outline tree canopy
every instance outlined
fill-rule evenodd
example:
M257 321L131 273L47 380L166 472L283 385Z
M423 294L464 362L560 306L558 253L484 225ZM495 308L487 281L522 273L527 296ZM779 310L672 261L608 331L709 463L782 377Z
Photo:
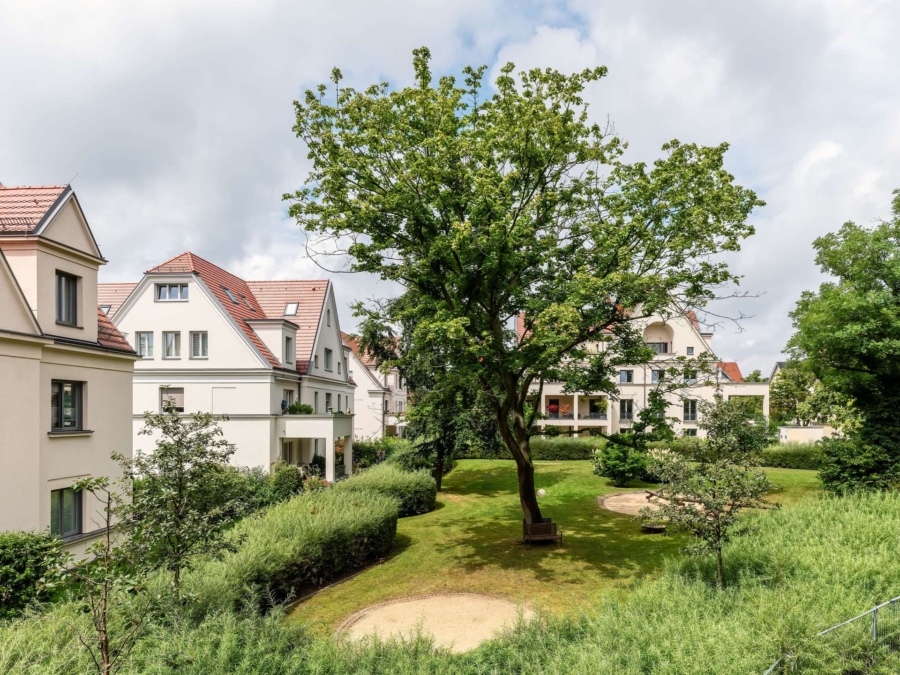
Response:
M728 144L706 147L672 140L663 146L664 156L651 166L623 161L626 144L609 129L592 122L582 95L608 73L603 66L568 75L547 68L515 74L514 64L504 65L491 91L484 82L485 67L464 69L463 84L448 75L434 80L427 48L414 50L415 85L393 89L384 82L361 91L341 86L341 72L333 71L334 93L323 85L295 104L297 134L306 144L312 165L306 186L287 196L291 213L310 235L310 249L321 256L344 256L350 271L368 272L404 285L415 300L401 309L414 317L417 345L437 347L461 378L478 383L494 410L501 435L518 465L520 499L527 523L542 518L534 493L534 469L529 442L536 416L527 406L547 380L561 381L580 391L617 391L613 377L616 365L645 363L654 357L632 324L645 316L703 306L737 278L717 254L736 250L753 229L746 219L761 202L752 191L737 185L723 166ZM369 320L396 323L409 316L371 316ZM587 349L589 342L606 342L607 349Z

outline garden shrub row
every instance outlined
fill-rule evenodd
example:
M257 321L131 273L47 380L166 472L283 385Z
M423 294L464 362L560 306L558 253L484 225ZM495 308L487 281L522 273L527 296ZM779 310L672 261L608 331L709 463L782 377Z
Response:
M230 534L238 545L236 552L227 554L221 559L201 563L184 580L185 591L196 599L197 611L201 614L216 609L235 609L251 598L269 596L278 601L289 599L304 585L319 584L352 571L382 557L391 549L396 533L399 500L373 491L328 489L304 494L271 507L238 523Z
M342 493L363 492L377 493L396 499L399 504L399 516L404 517L422 514L434 510L436 503L436 483L431 474L424 470L414 471L407 471L396 465L387 462L353 475L347 479L339 482L334 486L335 491Z
M605 444L606 440L598 436L555 436L551 437L533 436L530 442L533 459L554 461L565 460L590 460ZM496 452L485 452L478 448L470 448L466 451L459 453L458 458L463 459L512 459L512 455L505 446L501 446Z
M384 458L389 458L399 451L408 450L412 446L410 442L402 438L385 436L380 438L373 438L361 440L355 440L353 444L353 459L354 465L360 468L366 468L375 465L380 452L384 452Z
M821 468L823 457L822 448L819 443L802 443L793 442L773 445L762 451L762 465L769 467L816 470Z

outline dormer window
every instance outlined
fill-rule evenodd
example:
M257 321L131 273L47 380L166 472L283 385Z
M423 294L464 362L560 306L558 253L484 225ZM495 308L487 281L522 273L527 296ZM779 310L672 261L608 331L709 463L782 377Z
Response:
M298 309L298 303L295 302L291 303L287 303L285 307L284 314L286 316L296 316Z
M222 285L222 289L230 300L235 304L239 304L238 300L236 298L231 291L227 288L223 286Z
M156 301L187 301L189 297L188 284L156 284Z

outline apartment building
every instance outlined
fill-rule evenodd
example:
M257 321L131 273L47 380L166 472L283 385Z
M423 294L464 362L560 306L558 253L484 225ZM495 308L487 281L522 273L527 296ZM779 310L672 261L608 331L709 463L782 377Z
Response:
M32 186L11 188L0 185L0 420L0 530L49 530L63 539L68 549L79 556L101 533L101 506L88 494L76 493L71 486L82 478L106 476L115 481L121 474L118 464L110 458L114 451L130 458L132 451L132 377L137 354L97 306L97 278L99 267L106 263L71 186Z
M145 411L159 411L172 400L179 413L207 412L228 417L222 424L225 439L237 446L233 461L238 466L269 466L278 459L307 466L315 455L326 457L326 478L331 481L351 473L352 461L354 388L347 363L350 350L342 342L333 285L325 280L246 281L188 251L147 271L138 284L100 284L99 307L128 338L141 358L135 365L132 428L135 451L152 451L154 438L140 434ZM313 414L290 414L287 409L295 402L309 404Z
M667 417L677 420L673 425L676 433L688 436L703 436L704 432L699 429L699 402L712 402L718 392L727 400L734 397L751 397L756 399L767 417L769 413L769 382L744 382L738 363L718 361L712 349L713 333L703 332L693 312L684 312L670 317L650 316L639 323L645 342L657 352L652 363L622 367L618 373L618 391L616 395L579 392L565 393L562 382L545 383L539 404L546 418L538 423L543 426L557 426L562 433L588 435L593 429L603 433L614 433L630 427L642 408L647 405L650 392L663 384L669 370L673 368L683 370L692 359L705 360L705 368L695 371L678 391L667 394L669 405ZM520 336L525 329L521 317L517 323Z
M402 436L405 425L404 416L407 411L408 396L406 387L402 377L396 368L382 370L371 356L362 352L357 339L346 333L342 333L344 343L350 350L350 362L351 376L357 384L354 401L355 437L369 439L385 436Z

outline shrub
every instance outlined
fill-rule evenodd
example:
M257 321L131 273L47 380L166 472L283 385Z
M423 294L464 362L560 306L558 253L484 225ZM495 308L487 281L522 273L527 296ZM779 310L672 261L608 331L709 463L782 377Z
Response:
M590 460L607 442L600 436L585 436L567 437L559 436L552 438L533 437L530 443L533 459L538 460Z
M391 457L395 452L407 449L411 444L408 440L397 437L384 437L353 441L353 459L354 465L360 468L365 468L376 465L379 452L383 451L385 458Z
M319 584L361 567L383 556L390 550L396 534L398 504L395 499L374 492L349 490L324 490L302 495L274 506L237 524L230 534L240 545L237 551L196 567L183 582L185 593L195 596L195 611L202 615L214 609L235 609L252 598L269 597L277 601L289 600L302 585Z
M822 466L823 457L821 443L804 443L790 442L792 443L775 444L762 451L762 466L797 469L817 470Z
M288 413L294 415L301 414L306 415L310 415L314 413L313 407L309 404L294 402L288 408Z
M310 464L311 468L313 468L318 472L320 476L324 476L326 471L326 459L324 455L315 455L311 460Z
M649 455L645 450L636 449L627 445L615 443L608 443L600 451L599 455L593 457L594 467L594 473L600 476L609 478L615 487L625 487L632 481L639 478L644 478L648 473Z
M270 503L275 503L286 500L302 492L304 488L303 484L304 476L301 472L298 466L286 463L282 461L277 461L271 467L268 479L270 498Z
M428 471L407 471L394 464L382 464L354 475L335 485L335 491L342 492L364 491L380 493L395 499L400 503L399 516L404 517L426 513L434 509L436 504L436 482Z
M29 532L0 532L0 620L15 616L32 601L46 600L51 595L48 588L41 579L62 565L64 556L60 540L46 532L39 533Z
M822 457L820 476L824 488L831 492L842 494L862 490L886 490L897 486L900 481L900 466L896 457L891 454L889 450L866 442L856 437L826 438L821 441Z

